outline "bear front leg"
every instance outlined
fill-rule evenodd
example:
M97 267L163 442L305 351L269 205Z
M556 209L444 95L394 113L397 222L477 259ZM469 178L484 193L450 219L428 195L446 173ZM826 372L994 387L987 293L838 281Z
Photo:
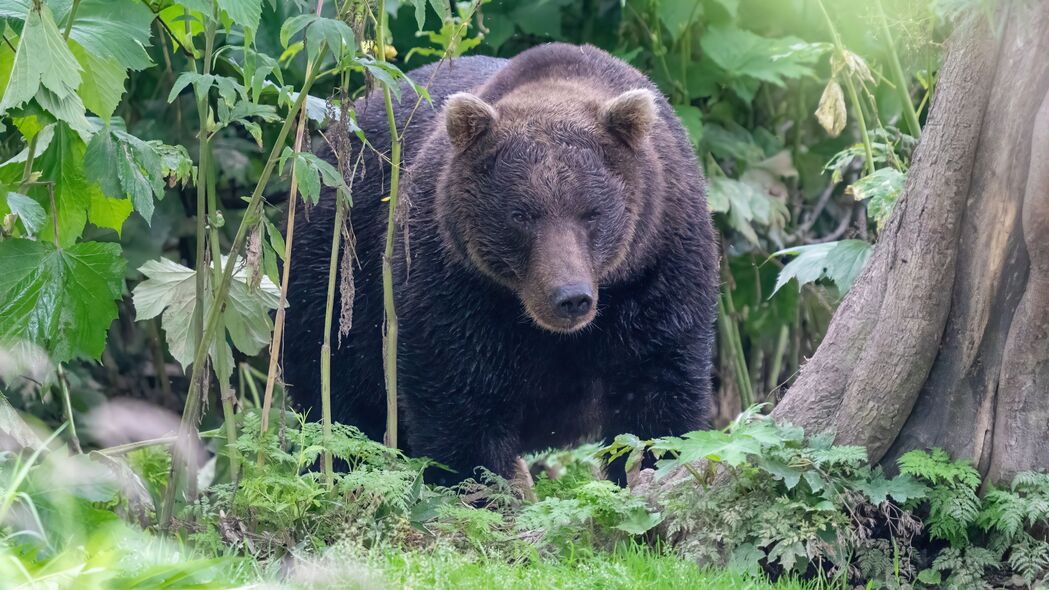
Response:
M710 360L705 360L697 345L688 345L675 351L668 346L662 353L653 355L643 362L626 363L606 374L605 385L607 394L603 435L608 442L618 434L629 433L644 439L666 436L679 436L688 432L708 427L710 413ZM627 485L624 456L611 463L606 470L607 477L621 485ZM655 459L647 453L642 463L643 468L653 467Z
M443 404L420 404L416 402L408 407L409 433L409 444L415 456L427 457L451 469L430 468L426 474L427 480L439 485L450 486L477 475L475 469L482 466L508 480L512 479L516 472L516 462L521 450L518 433L500 421L504 417L488 412L478 412L476 408L448 407Z

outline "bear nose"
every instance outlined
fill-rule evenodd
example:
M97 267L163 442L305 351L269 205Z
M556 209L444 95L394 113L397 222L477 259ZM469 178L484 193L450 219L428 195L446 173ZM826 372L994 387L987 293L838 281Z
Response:
M554 305L560 315L566 318L573 319L586 315L590 310L593 304L593 294L590 286L583 283L575 283L560 287L555 290L553 299Z

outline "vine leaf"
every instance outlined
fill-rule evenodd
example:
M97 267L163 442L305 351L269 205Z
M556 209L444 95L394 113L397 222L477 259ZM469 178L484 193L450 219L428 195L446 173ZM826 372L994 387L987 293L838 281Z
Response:
M27 235L31 237L38 233L46 220L46 213L42 207L34 200L30 197L16 192L8 192L6 199L8 207L12 213L16 214L22 223Z
M822 278L827 278L833 281L842 293L847 292L864 267L872 252L872 246L863 240L841 240L841 241L816 244L785 249L775 252L771 256L796 256L796 258L784 266L780 273L773 291L773 295L792 279L797 279L799 287L805 284L813 283Z
M18 44L9 80L0 104L0 113L22 105L39 94L42 89L52 94L51 98L59 102L74 95L81 82L81 68L57 28L52 12L46 4L29 10Z
M138 269L148 278L133 289L133 298L137 321L147 320L160 315L171 355L186 369L192 362L196 349L196 343L191 332L196 301L195 283L196 275L194 270L167 259L148 261ZM228 302L222 318L230 339L236 348L247 355L255 355L269 344L272 327L269 311L279 306L279 290L268 278L263 277L258 288L253 289L249 286L250 274L246 266L239 262L230 287ZM222 347L218 352L214 346L209 353L216 368L233 366L232 352L224 338L216 338ZM205 308L211 304L205 301Z
M5 279L0 287L0 342L11 344L21 341L28 341L45 348L57 363L80 357L98 359L104 349L106 334L111 323L117 316L117 301L122 295L125 265L120 246L114 243L83 242L61 249L49 242L10 238L0 243L0 267L4 268Z
M98 183L104 193L115 198L129 197L136 211L150 224L154 207L154 200L164 196L164 177L161 158L153 145L125 132L112 129L104 129L96 133L88 145L84 159L84 169L87 176Z

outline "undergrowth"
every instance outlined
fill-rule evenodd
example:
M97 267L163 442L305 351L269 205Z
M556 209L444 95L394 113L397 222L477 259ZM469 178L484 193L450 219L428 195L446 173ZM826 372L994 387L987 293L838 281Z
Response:
M140 447L124 455L96 452L77 456L53 445L0 456L3 488L0 518L4 524L0 576L31 588L227 588L266 582L292 587L529 587L544 579L549 587L761 587L771 578L783 587L985 588L1006 586L1039 587L1049 570L1049 548L1044 533L1049 517L1049 475L1022 472L1009 487L980 489L983 480L973 467L938 450L909 452L901 457L892 476L868 462L863 448L833 445L829 435L806 437L800 429L775 423L754 408L721 431L704 431L646 441L624 434L608 445L546 452L528 457L535 484L530 493L486 470L452 489L425 484L423 472L438 466L369 440L353 427L335 425L326 448L321 427L291 412L280 427L259 435L257 412L246 412L236 450L247 459L233 482L204 466L199 499L177 515L176 534L164 536L154 529L156 507L167 482L170 456L164 446ZM646 451L657 456L656 471L642 473L631 491L600 478L602 461L624 455L634 476ZM329 481L317 465L324 447L345 467ZM221 439L212 442L220 454L210 465L221 465Z

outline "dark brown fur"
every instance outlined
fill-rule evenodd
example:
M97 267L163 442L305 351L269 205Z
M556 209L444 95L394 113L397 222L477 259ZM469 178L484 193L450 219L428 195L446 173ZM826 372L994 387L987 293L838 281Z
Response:
M412 244L410 274L401 247L395 265L401 334L398 363L408 443L414 453L429 456L457 470L450 480L468 476L478 464L510 476L517 454L598 434L607 437L626 431L645 437L682 433L703 426L708 415L714 311L718 286L718 255L697 162L678 120L653 85L634 69L595 48L553 44L532 49L509 61L470 57L451 63L430 90L439 111L416 116L406 136L403 198L413 206L405 212ZM375 161L357 182L353 217L362 267L358 275L353 332L333 361L337 419L354 423L376 438L382 436L381 325L381 239L385 216L381 162ZM289 312L287 376L305 406L315 405L316 365L306 360L319 349L319 297L326 269L332 207L328 200L316 209L299 245L296 271ZM592 290L593 304L575 317L560 317L556 296L567 285ZM381 138L385 124L371 97L356 105L365 132ZM432 72L430 65L412 78L425 80ZM411 105L401 104L397 116L405 117Z

